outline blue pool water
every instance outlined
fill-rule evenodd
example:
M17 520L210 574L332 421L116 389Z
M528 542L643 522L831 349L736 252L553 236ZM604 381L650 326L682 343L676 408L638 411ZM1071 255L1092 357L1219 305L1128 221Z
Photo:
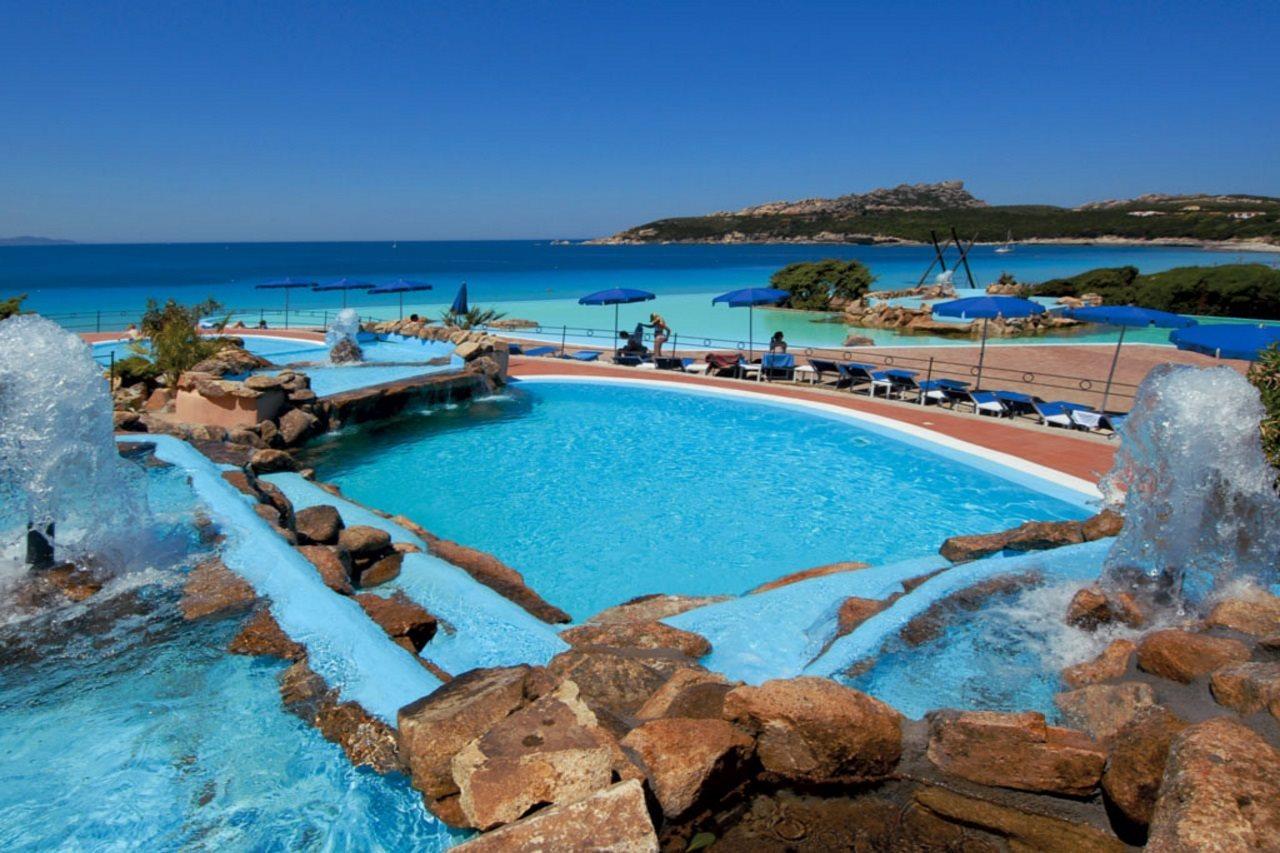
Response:
M552 246L546 241L466 242L197 244L0 247L0 296L27 292L29 308L48 314L80 313L61 321L81 331L97 328L96 310L141 312L148 297L173 298L192 303L214 296L231 309L282 309L282 292L255 290L253 285L285 276L321 280L350 276L382 284L403 277L430 281L436 290L410 295L404 310L435 316L449 304L459 283L467 281L472 302L499 307L511 316L528 318L550 326L568 325L612 329L613 311L576 304L578 296L607 287L634 287L657 293L658 301L621 308L621 324L627 328L657 309L682 338L735 340L746 337L746 312L711 305L710 296L733 288L766 284L771 274L788 263L832 257L860 259L878 276L877 287L894 290L915 284L932 257L932 249L920 246L690 245L648 246ZM976 246L969 260L980 285L985 286L1007 270L1023 281L1039 281L1104 266L1135 265L1146 273L1187 265L1277 261L1274 254L1209 251L1193 248L1159 247L1020 245L1012 255L996 255L993 246ZM760 329L782 329L795 344L839 345L847 332L842 324L813 323L810 315L793 312L756 312ZM316 324L341 306L339 294L302 291L289 294L292 309L322 313L295 317L293 322ZM399 314L399 300L352 292L349 303L367 317L394 318ZM872 330L876 343L954 343L944 339ZM1114 341L1114 330L1091 329L1082 340ZM1129 340L1165 341L1165 334L1135 329ZM125 320L109 318L103 328L123 328Z
M787 407L670 390L599 383L524 382L502 396L451 409L429 409L388 422L354 428L314 447L308 463L354 498L409 517L436 533L494 553L520 571L538 592L579 619L634 596L657 592L696 594L739 593L790 572L838 561L884 562L932 553L952 534L1003 529L1030 519L1079 518L1089 514L1083 499L1035 490L984 470L851 424Z

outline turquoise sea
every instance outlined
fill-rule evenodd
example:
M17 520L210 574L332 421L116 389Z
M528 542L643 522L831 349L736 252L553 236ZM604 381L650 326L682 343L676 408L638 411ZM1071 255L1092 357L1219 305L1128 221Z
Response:
M748 245L565 246L543 241L479 241L475 242L283 243L24 246L0 247L0 297L26 292L28 308L50 315L77 313L63 322L80 330L123 328L151 297L198 301L211 296L247 316L284 306L283 291L255 290L253 285L280 278L327 281L343 277L381 283L407 277L433 283L434 291L408 294L404 310L434 315L448 305L461 282L467 281L472 303L498 307L512 317L528 318L550 327L570 326L570 339L600 342L611 335L614 310L576 305L577 297L605 287L632 287L656 292L657 301L622 307L619 320L625 328L658 310L680 336L695 346L705 338L733 343L747 337L748 312L711 305L711 296L729 289L766 284L772 272L789 263L830 257L862 259L877 277L877 288L894 289L915 285L932 257L932 248L913 246ZM1147 272L1182 266L1241 262L1277 263L1277 255L1166 247L1019 245L1012 254L996 255L993 245L974 247L969 262L978 285L985 286L1006 270L1024 281L1038 281L1099 267L1132 264ZM756 337L781 329L797 344L838 345L846 335L843 325L813 322L813 316L796 312L756 311ZM341 294L291 290L292 323L316 323L341 305ZM348 299L366 317L396 317L400 307L396 297L372 297L355 290ZM874 332L877 343L939 343L943 340ZM1068 338L1072 342L1113 340L1113 331L1095 330ZM267 314L270 325L280 326L284 317ZM1165 333L1154 331L1150 339L1163 342Z

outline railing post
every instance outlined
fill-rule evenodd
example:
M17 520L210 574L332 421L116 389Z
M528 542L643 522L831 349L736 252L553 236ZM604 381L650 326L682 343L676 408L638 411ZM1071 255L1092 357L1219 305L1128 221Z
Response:
M114 349L108 354L110 355L109 372L109 390L114 390L114 375L115 353Z
M928 362L926 380L926 384L931 381L934 363L934 357L930 356ZM923 391L920 396L920 404L925 406L926 395Z
M96 317L95 324L95 332L101 332L101 311L97 310L95 313Z

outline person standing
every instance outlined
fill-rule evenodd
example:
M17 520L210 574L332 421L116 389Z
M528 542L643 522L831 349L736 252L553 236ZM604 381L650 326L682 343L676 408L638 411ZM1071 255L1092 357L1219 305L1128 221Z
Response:
M654 357L660 357L663 355L662 350L664 344L669 340L670 334L670 329L663 317L655 313L651 313L649 326L653 329L654 339Z

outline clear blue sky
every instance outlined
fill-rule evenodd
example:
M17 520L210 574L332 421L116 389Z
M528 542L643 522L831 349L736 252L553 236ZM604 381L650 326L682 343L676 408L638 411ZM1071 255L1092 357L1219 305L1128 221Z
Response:
M597 235L661 216L700 213L782 198L831 195L905 182L963 178L974 193L994 203L1045 201L1064 204L1152 191L1244 191L1280 195L1280 3L835 3L389 2L347 3L0 2L0 235L38 234L90 241L493 238Z

